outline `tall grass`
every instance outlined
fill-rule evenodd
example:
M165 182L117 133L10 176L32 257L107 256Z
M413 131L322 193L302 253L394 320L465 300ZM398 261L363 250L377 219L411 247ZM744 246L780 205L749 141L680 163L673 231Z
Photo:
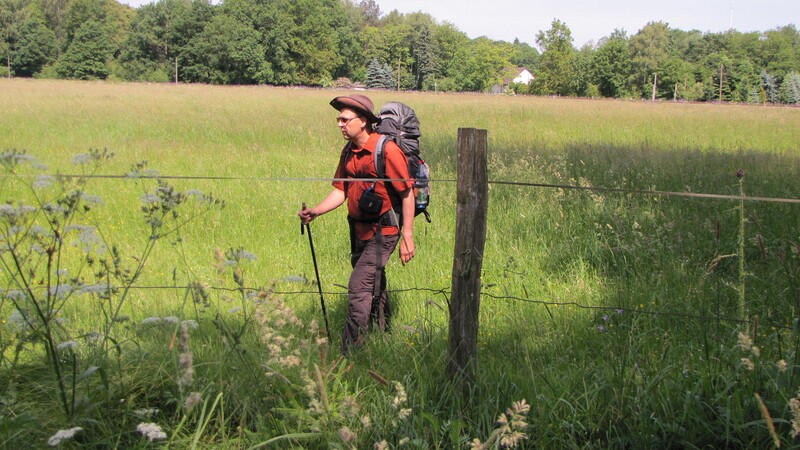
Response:
M490 184L489 232L484 259L478 379L467 396L446 377L447 305L454 232L456 134L459 126L489 129L490 179L591 187L693 192L798 198L800 111L788 108L378 92L370 93L376 105L395 98L414 106L423 122L423 151L433 170L433 224L416 223L417 258L405 268L394 257L388 269L396 312L392 334L371 334L366 347L348 360L339 359L337 345L346 310L345 283L349 272L347 230L340 212L314 221L314 238L334 339L332 346L319 341L321 317L307 242L295 217L300 204L323 198L343 143L327 102L340 92L318 90L0 80L4 116L0 124L0 148L26 149L49 167L48 172L75 173L71 157L90 148L109 148L117 154L102 171L121 176L143 159L162 176L198 177L168 180L181 192L196 188L226 201L225 209L211 211L154 246L138 284L174 288L132 290L114 330L118 351L99 356L87 337L101 329L96 298L65 302L58 315L69 320L58 333L79 343L63 366L75 371L76 414L52 414L58 402L40 339L3 325L1 440L6 448L41 447L58 429L83 428L66 446L147 447L147 437L135 430L140 423L157 422L170 446L236 448L368 448L383 441L392 448L462 448L474 441L501 442L500 413L522 420L507 408L524 398L530 406L522 446L541 448L763 447L794 444L790 402L799 387L797 316L800 309L800 211L795 204L744 202ZM142 219L141 200L148 188L132 179L88 179L87 191L105 200L94 212L98 227L129 264L148 246L150 230ZM6 201L33 201L5 177L2 192ZM184 349L179 346L183 323L195 323ZM5 298L0 305L4 320L10 319L14 306ZM186 381L187 351L192 352L192 383ZM9 291L9 272L4 270L3 292Z

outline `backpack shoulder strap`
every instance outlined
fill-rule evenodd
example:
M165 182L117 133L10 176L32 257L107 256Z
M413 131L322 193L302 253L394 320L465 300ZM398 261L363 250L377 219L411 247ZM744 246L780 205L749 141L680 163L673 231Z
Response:
M377 177L378 178L385 178L385 150L386 142L388 138L386 135L381 134L377 143L374 155L374 161Z

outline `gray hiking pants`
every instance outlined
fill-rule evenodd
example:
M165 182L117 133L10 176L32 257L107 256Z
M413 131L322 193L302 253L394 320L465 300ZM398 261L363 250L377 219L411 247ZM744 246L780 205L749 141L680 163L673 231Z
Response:
M351 263L353 267L348 286L349 307L342 340L342 352L347 355L350 349L363 345L364 333L374 319L382 332L388 329L391 312L388 298L386 277L384 269L399 240L399 235L394 236L381 236L380 266L378 265L377 236L365 241L355 239L351 256ZM373 303L376 282L380 283L380 291L378 299Z

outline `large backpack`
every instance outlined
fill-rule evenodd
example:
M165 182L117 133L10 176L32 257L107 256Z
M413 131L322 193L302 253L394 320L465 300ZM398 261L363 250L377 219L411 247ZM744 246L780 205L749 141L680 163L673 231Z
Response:
M383 105L378 114L380 121L376 127L376 131L392 140L398 145L405 155L408 163L408 174L415 179L413 194L415 198L415 215L424 214L427 221L431 223L431 217L427 210L430 200L430 168L420 156L419 147L419 139L421 135L419 127L419 121L416 114L412 108L400 102L390 102ZM374 161L378 178L385 178L385 158L384 151L386 139L381 138L377 146Z

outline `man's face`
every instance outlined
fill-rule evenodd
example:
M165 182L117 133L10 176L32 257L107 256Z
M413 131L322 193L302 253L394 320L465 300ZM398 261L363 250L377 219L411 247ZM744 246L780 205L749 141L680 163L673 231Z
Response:
M359 115L356 111L347 108L343 108L337 118L337 123L345 139L350 140L362 132L366 125L366 121L364 117Z

